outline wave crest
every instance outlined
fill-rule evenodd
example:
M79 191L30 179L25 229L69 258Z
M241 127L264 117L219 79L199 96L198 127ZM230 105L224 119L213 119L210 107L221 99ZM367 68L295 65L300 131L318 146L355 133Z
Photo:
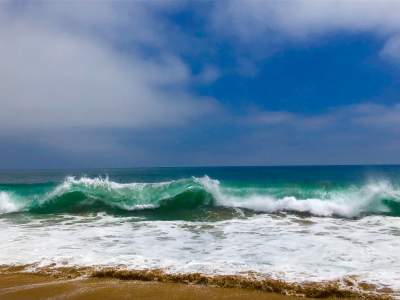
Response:
M371 182L360 187L352 186L344 189L331 191L319 190L313 191L314 197L300 197L303 191L288 191L286 196L280 197L275 196L273 191L267 189L263 192L254 192L250 188L244 196L236 196L228 193L221 189L220 184L217 180L213 180L207 177L198 179L215 198L218 205L230 207L246 208L252 210L271 213L283 211L290 211L294 212L307 213L318 216L329 216L356 217L365 214L400 214L400 190L395 188L389 181L383 181ZM293 196L289 194L294 192L299 196ZM281 188L279 194L283 194Z
M17 204L15 200L13 201L12 197L9 193L1 191L0 192L0 214L5 213L15 212L20 210L21 209L19 205Z
M259 212L274 213L282 211L304 213L319 216L357 217L368 214L383 214L400 215L400 190L387 181L378 181L368 183L359 187L355 186L332 190L316 189L306 192L300 188L295 189L286 187L264 188L241 187L235 186L224 186L218 180L205 176L200 178L195 177L177 180L153 183L117 183L106 178L70 177L47 193L22 197L10 192L0 191L0 213L7 213L19 211L27 211L44 213L94 211L110 209L124 211L151 210L176 211L184 209L194 211L198 208L240 208Z

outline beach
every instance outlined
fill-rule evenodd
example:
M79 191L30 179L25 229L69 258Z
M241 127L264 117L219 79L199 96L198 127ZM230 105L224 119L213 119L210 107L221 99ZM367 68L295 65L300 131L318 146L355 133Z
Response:
M255 299L285 300L323 299L400 300L400 0L222 0L218 1L180 0L121 1L103 0L0 0L0 234L0 300L167 299Z
M374 300L383 300L394 299L393 289L383 289L365 282L358 282L353 278L332 281L295 283L271 278L260 278L257 274L235 275L206 275L198 273L186 274L178 274L168 273L162 270L131 270L119 267L96 268L92 267L57 267L53 265L45 267L39 267L34 265L18 266L4 266L0 267L0 299L86 299L97 298L103 295L108 299L117 299L129 297L143 299L263 299L282 300L316 298L330 298L351 299L358 298Z
M119 299L142 299L155 300L159 299L186 300L205 300L220 299L239 300L243 299L266 300L295 300L301 298L290 296L285 296L274 293L270 293L253 290L249 290L236 288L224 288L196 285L191 285L175 283L165 283L138 281L125 281L114 279L80 279L60 280L50 276L33 274L0 274L0 299L5 300L18 300L55 299L64 300Z

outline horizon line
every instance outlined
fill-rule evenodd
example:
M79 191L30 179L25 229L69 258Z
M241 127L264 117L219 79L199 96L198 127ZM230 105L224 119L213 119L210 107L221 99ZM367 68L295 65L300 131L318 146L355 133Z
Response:
M341 164L280 164L272 165L274 164L266 165L194 165L172 166L140 166L118 167L71 167L29 168L6 168L4 169L0 168L0 172L7 171L41 171L82 170L89 170L112 169L148 169L177 168L223 168L274 168L297 167L381 167L396 166L400 166L400 163L343 163Z

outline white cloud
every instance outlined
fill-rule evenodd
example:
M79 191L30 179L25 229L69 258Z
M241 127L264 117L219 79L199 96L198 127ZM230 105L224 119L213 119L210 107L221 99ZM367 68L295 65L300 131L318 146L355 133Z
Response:
M379 1L357 0L352 1L342 0L326 0L322 1L312 0L272 1L250 0L245 3L239 0L218 2L213 13L212 23L215 30L231 36L245 44L272 44L287 41L302 42L311 40L321 35L337 32L364 33L371 33L384 39L387 43L383 52L387 53L389 57L399 58L397 43L390 38L400 34L400 20L399 16L400 6L400 0L383 0Z
M205 66L205 67L200 73L196 75L195 80L195 81L200 83L205 84L211 83L217 80L221 75L219 70L214 66L208 65L209 66Z
M298 117L294 114L289 112L279 111L258 111L245 118L246 123L260 125L278 125L291 123L295 121Z
M344 126L350 129L358 128L367 132L373 130L382 130L386 132L399 132L400 120L400 104L384 105L369 103L360 103L362 104L344 106L329 110L328 112L317 114L309 115L292 113L283 111L253 111L241 121L246 124L260 126L271 126L290 127L300 131L318 130L323 131Z
M192 77L186 65L175 55L162 47L163 40L155 37L163 22L158 22L158 26L148 28L152 21L151 12L138 5L132 8L133 23L129 23L131 19L125 14L117 14L109 1L101 4L88 3L78 6L74 4L52 5L49 1L44 5L21 7L6 2L0 5L0 80L1 84L0 93L0 130L18 130L52 128L110 128L114 127L145 128L159 126L178 125L213 111L216 107L215 100L194 96L187 87ZM126 40L132 43L129 53L118 50L118 39L126 35ZM141 46L156 48L159 52L155 57L144 57L139 50Z
M400 63L400 35L398 35L393 37L388 40L383 48L380 53L382 57L395 62Z

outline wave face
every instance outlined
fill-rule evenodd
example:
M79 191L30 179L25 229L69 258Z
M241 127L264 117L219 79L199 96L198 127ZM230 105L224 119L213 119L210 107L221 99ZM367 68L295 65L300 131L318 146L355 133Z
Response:
M360 217L366 215L383 215L400 216L400 188L386 180L371 180L365 184L330 187L303 185L288 185L252 186L240 184L224 184L207 176L152 183L117 183L106 178L96 177L92 178L86 177L68 177L60 184L12 184L0 186L0 214L20 212L41 213L62 213L66 212L75 213L103 211L113 213L131 213L159 217L168 215L172 218L197 215L202 216L217 212L225 216L230 212L236 215L246 213L273 213L286 212L303 213L318 216L328 217L335 216L349 218Z

